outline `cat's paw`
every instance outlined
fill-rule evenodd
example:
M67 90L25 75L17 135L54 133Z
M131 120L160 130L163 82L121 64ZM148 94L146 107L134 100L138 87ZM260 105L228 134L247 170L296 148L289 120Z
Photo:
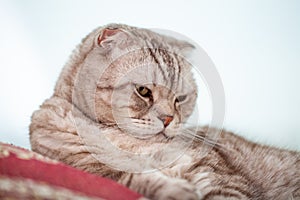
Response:
M177 180L175 181L167 183L169 184L164 185L162 189L160 191L156 199L163 200L197 200L201 199L200 194L198 194L196 189L194 185L191 184L184 180Z

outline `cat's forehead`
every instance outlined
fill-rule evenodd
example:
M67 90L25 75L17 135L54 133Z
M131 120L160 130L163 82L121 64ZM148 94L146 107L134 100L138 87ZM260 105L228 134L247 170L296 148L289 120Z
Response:
M191 68L190 64L181 60L166 61L167 58L160 55L150 55L142 51L127 54L116 60L106 69L104 74L101 77L98 84L102 86L107 86L111 87L116 88L129 84L138 85L148 85L149 87L156 86L162 86L171 90L175 93L180 92L184 93L189 92L195 90L194 81L190 70Z
M127 62L122 62L123 67L119 65L118 67L124 69L123 73L121 73L119 77L115 82L117 87L128 84L136 85L145 86L153 90L161 90L165 91L168 90L172 93L189 93L195 90L195 87L190 70L184 69L185 68L190 68L190 66L184 66L180 63L169 65L163 62L159 63L152 61L153 62L138 63L134 63L128 62L125 64L123 64Z

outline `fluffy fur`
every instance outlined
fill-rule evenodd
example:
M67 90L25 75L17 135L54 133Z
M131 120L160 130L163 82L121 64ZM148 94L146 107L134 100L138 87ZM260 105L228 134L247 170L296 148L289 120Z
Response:
M38 111L34 112L30 129L30 138L32 149L37 152L88 172L111 178L152 199L300 199L300 153L275 148L253 143L226 131L206 128L193 128L187 129L182 126L193 111L197 95L196 85L192 77L190 64L183 58L194 48L191 44L147 30L118 24L111 24L95 30L86 37L74 52L59 78L52 97L44 102ZM212 136L221 131L217 141L213 141Z

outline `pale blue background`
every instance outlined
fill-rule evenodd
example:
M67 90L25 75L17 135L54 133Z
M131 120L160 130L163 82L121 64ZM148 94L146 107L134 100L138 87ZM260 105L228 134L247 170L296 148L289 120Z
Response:
M300 79L300 5L299 1L258 0L254 1L217 1L213 0L205 1L196 0L192 1L164 1L160 0L142 1L116 1L112 0L96 1L54 0L50 1L30 0L0 0L0 89L1 93L0 106L0 140L29 148L28 129L31 114L43 101L50 96L60 71L74 47L89 32L96 27L112 22L124 23L140 27L169 29L183 34L191 38L204 48L214 62L223 80L227 102L225 127L255 141L293 149L300 149L300 96L299 91Z

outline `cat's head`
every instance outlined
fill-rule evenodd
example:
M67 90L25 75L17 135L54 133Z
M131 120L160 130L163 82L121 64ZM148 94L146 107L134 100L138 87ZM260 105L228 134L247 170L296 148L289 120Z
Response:
M171 37L162 35L149 30L114 24L101 29L93 35L93 48L91 48L83 63L86 69L80 85L91 91L89 88L82 85L94 84L93 79L97 78L95 93L89 96L92 100L84 100L87 102L94 102L93 107L95 120L103 124L110 125L117 125L123 130L139 138L145 138L161 134L170 137L180 134L180 128L193 111L195 105L197 94L196 85L191 72L191 64L186 60L184 56L194 49L192 45L184 41L178 40ZM90 107L89 103L86 103L85 107ZM95 69L100 69L96 72L95 73Z

